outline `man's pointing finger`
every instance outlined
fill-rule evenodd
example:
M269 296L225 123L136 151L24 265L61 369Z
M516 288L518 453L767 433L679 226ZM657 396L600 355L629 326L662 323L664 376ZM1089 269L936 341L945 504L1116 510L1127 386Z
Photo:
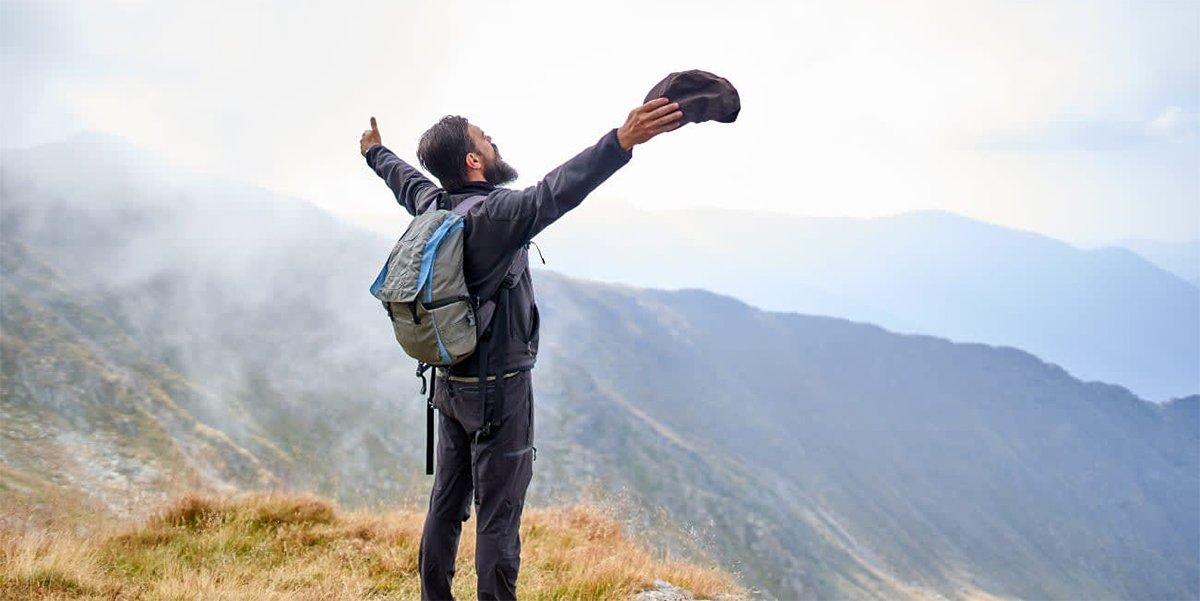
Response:
M377 126L376 119L373 115L370 119L370 123L371 127L372 130L377 131Z

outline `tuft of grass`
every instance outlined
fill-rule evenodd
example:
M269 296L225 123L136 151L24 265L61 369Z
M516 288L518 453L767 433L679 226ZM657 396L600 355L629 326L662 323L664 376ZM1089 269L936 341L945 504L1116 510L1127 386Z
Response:
M145 521L79 534L46 530L0 530L0 599L104 599L155 600L212 598L278 600L323 599L419 599L417 558L424 514L414 508L383 513L341 511L330 501L312 496L256 493L237 496L188 495L175 501ZM522 525L522 564L517 587L523 600L626 599L643 590L651 590L655 579L667 580L704 598L720 594L743 596L747 593L727 572L678 559L663 558L626 534L612 510L587 504L526 509ZM454 592L461 599L475 598L474 518L466 523L459 550Z

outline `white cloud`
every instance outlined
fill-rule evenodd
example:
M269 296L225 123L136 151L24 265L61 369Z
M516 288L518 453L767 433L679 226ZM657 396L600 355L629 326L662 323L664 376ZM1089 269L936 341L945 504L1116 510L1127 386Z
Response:
M1200 133L1200 112L1189 112L1178 106L1172 106L1164 109L1146 125L1146 134L1153 136L1167 138L1195 139Z
M462 113L488 130L528 183L618 124L655 81L674 69L701 68L726 76L740 89L744 107L737 124L697 124L635 150L636 160L596 193L652 208L752 202L761 210L863 216L942 207L980 218L1066 236L1113 228L1065 190L1089 188L1088 175L1074 168L1055 170L978 153L974 138L1051 128L1065 121L1135 124L1134 129L1176 131L1169 115L1142 125L1164 105L1194 112L1200 105L1200 3L883 2L877 1L803 3L615 2L582 5L550 2L196 2L149 3L50 2L39 12L56 25L39 42L28 36L12 43L28 51L4 62L29 75L49 62L30 59L53 49L56 71L16 80L24 91L48 90L22 105L27 138L53 133L53 124L114 132L184 165L309 198L328 209L379 229L397 229L404 220L357 154L357 138L370 115L377 115L386 142L411 160L419 134L444 113ZM1149 186L1174 194L1199 194L1195 166L1169 172L1115 160L1121 194ZM1134 194L1125 201L1149 214L1146 231L1113 234L1168 237L1181 227L1200 227L1177 214L1178 198L1148 201ZM4 20L23 30L19 14L6 2ZM1078 215L1075 220L1045 217L1058 212ZM976 190L979 180L996 189Z

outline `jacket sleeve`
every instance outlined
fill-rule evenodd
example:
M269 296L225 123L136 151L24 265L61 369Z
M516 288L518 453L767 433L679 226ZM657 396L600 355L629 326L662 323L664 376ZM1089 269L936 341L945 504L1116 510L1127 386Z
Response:
M369 166L383 179L394 194L398 203L414 216L423 212L439 196L440 188L427 178L418 170L408 164L383 145L377 145L369 150L364 158Z
M630 160L632 153L622 148L617 139L617 131L615 127L596 144L584 150L547 174L540 182L522 190L501 190L494 193L483 205L494 235L501 235L514 247L523 245L563 215L580 204L584 198Z

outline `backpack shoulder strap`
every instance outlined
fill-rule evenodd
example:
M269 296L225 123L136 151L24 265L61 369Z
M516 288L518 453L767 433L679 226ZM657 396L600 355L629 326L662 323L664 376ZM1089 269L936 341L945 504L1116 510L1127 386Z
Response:
M422 215L431 213L440 209L447 196L443 191L433 200L427 204L425 209L421 213Z
M477 195L468 198L462 201L456 206L452 210L454 213L462 217L465 217L469 210L477 204L478 204L488 197L485 195Z
M494 289L486 291L483 296L478 297L477 316L478 334L481 335L487 330L498 307L498 299L504 290L514 288L526 268L528 263L527 247L522 247L516 254L509 265L505 275L496 285Z

